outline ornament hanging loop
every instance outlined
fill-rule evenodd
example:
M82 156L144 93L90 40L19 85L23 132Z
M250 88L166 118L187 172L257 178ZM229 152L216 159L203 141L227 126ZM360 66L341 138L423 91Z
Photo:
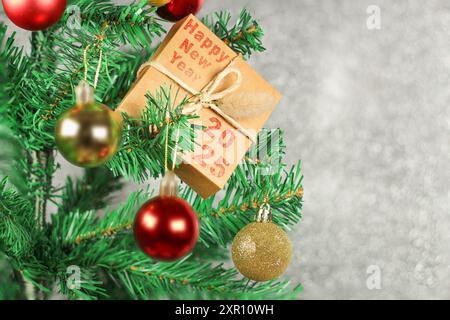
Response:
M100 47L98 64L96 70L94 81L94 89L96 89L98 82L100 73L102 66L103 51L102 47ZM84 80L87 84L88 80L88 66L87 53L90 48L90 45L87 45L84 50L83 53L84 74Z
M270 206L268 203L264 203L260 208L255 218L256 222L264 223L271 222L272 220L272 211Z
M175 167L176 163L178 144L180 129L178 125L176 137L172 167L169 171L168 164L168 158L169 136L169 128L167 128L165 146L165 154L164 158L165 173L160 185L160 196L167 196L174 197L178 196L178 189L180 183L174 172ZM169 125L169 122L166 123Z
M166 172L161 182L160 187L160 196L165 196L176 197L178 193L179 181L175 174L172 170Z

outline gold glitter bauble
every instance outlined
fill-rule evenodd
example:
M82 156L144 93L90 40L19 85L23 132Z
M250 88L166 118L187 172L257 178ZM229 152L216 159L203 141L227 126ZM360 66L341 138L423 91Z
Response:
M291 259L292 253L292 245L286 233L279 227L271 222L254 222L243 228L236 236L232 245L232 258L235 265L241 274L250 279L258 281L267 281L279 277L287 268Z
M65 159L75 165L82 167L95 167L103 164L111 158L117 151L120 145L122 130L122 122L119 116L103 104L94 101L93 96L93 90L84 83L77 87L77 105L62 114L57 121L55 138L58 149Z

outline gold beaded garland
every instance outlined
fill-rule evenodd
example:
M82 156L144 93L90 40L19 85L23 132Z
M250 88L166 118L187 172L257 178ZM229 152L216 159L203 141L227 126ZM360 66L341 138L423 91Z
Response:
M270 206L262 207L258 215L257 222L251 223L238 232L234 240L232 246L232 258L235 265L241 274L250 279L258 281L267 281L279 277L287 268L291 259L292 253L292 245L286 233L279 227L271 222Z

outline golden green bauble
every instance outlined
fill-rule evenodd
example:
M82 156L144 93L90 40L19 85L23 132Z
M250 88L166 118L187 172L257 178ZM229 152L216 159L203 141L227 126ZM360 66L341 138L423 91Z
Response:
M77 105L62 114L57 122L55 139L58 148L63 157L76 166L85 167L95 167L103 164L109 160L117 151L120 146L122 131L122 122L119 116L103 104L94 101L90 93L89 88L80 88L85 91L79 93L79 97Z
M292 245L286 233L279 227L271 222L254 222L243 228L236 236L232 245L232 258L236 267L242 275L250 279L258 281L267 281L279 277L287 268L291 259L292 253Z

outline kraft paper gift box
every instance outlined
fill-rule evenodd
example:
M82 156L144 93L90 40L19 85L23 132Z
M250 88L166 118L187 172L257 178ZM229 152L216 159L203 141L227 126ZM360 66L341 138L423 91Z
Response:
M234 91L229 93L220 101L212 101L213 104L222 105L224 117L207 105L197 111L198 118L191 121L206 128L196 134L194 151L180 155L182 162L176 170L176 174L202 197L207 198L222 189L252 144L252 140L267 120L281 98L280 94L255 71L239 56L194 16L190 15L174 25L161 45L150 60L148 68L142 72L118 108L117 112L125 112L132 117L139 117L146 104L146 92L153 94L164 85L174 91L178 91L176 104L187 96L191 97L207 90L219 75L230 69L239 71L239 79L231 73L219 82L213 94L234 87ZM253 112L246 112L245 108L251 108ZM235 83L240 80L237 88ZM238 114L237 118L232 116Z

